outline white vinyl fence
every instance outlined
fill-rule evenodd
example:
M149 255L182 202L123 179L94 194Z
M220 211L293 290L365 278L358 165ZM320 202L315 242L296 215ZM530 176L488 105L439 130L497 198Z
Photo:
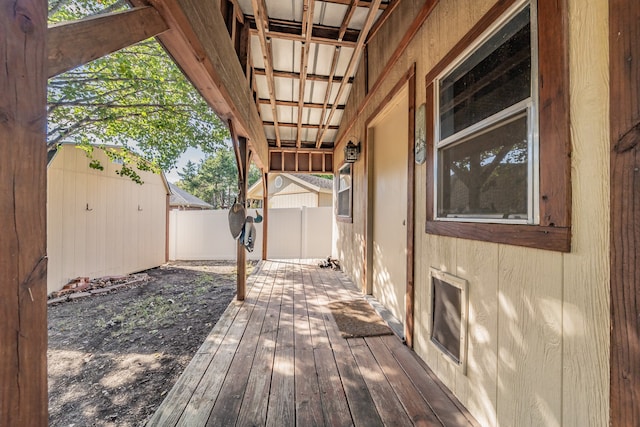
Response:
M302 208L270 209L268 215L268 257L272 259L323 258L331 254L332 236L332 207L310 208ZM169 222L169 260L231 260L236 258L236 242L229 231L227 210L213 210L191 211L171 210ZM247 253L248 259L258 260L262 258L263 223L255 224L257 236L253 253ZM255 216L255 210L251 209L248 213Z

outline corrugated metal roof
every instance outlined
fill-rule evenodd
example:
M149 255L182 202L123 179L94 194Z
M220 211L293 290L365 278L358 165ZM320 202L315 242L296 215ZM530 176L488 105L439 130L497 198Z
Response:
M249 49L249 60L261 118L270 147L288 147L322 149L334 147L337 131L367 35L376 21L396 0L320 0L236 0L251 27Z

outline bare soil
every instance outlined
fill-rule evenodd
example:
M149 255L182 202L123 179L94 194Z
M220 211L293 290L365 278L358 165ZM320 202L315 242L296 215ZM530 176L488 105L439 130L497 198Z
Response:
M49 422L51 426L142 426L155 411L235 295L236 262L203 261L199 262L175 262L146 272L150 277L150 281L102 295L98 295L50 306L48 316L49 339L48 362L49 390Z

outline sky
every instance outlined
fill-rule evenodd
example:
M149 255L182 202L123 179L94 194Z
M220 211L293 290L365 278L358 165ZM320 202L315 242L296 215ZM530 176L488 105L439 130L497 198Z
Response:
M169 182L174 183L180 180L178 172L181 172L189 160L196 164L197 164L204 159L205 155L200 149L192 148L188 148L182 155L178 160L175 167L170 170L165 172L165 176Z

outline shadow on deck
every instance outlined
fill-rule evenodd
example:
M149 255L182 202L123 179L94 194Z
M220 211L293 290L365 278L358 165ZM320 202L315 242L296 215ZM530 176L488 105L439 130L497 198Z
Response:
M435 377L397 337L391 336L343 339L328 307L330 301L363 297L342 273L318 268L315 264L289 262L264 261L248 279L246 301L231 303L147 426L295 426L379 426L383 425L476 426L475 422L465 409L444 388Z

